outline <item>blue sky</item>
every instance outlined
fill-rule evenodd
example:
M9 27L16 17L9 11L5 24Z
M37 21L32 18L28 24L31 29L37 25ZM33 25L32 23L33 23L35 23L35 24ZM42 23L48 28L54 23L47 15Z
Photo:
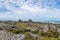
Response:
M41 20L46 21L54 20L59 21L60 19L60 0L0 0L0 20L16 20L20 19L25 20L31 19L35 21L43 21Z

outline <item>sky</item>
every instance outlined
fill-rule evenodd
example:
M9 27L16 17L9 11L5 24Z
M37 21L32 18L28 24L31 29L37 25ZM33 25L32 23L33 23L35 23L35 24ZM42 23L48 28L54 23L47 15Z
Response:
M0 0L0 20L10 20L17 21L19 19L26 20L31 19L35 21L60 21L60 0Z

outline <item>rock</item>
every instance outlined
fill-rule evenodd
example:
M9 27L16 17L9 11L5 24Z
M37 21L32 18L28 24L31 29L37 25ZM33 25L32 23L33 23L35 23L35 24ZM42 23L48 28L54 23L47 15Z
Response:
M9 30L14 29L18 29L20 28L14 25L10 25L3 23L1 23L0 26L0 28L7 30L5 29Z
M24 34L14 34L10 32L8 32L5 30L0 30L0 40L24 40L25 36Z

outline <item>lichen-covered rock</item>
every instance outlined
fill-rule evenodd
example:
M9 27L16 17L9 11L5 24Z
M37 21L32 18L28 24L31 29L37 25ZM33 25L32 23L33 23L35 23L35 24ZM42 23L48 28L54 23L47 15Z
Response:
M24 40L25 36L24 34L14 34L10 32L8 32L5 30L0 30L0 40Z
M14 25L10 25L3 23L1 23L0 26L1 29L11 30L12 29L18 29L20 28Z

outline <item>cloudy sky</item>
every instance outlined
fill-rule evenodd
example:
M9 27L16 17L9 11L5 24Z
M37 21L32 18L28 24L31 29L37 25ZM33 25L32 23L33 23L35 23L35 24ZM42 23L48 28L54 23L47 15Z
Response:
M35 21L43 21L41 20L46 21L55 20L59 21L60 19L60 0L0 0L0 20L16 20L20 19L25 20L31 19Z

